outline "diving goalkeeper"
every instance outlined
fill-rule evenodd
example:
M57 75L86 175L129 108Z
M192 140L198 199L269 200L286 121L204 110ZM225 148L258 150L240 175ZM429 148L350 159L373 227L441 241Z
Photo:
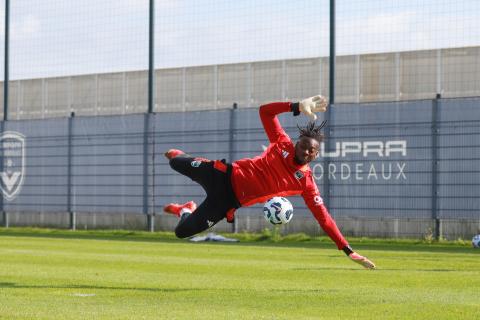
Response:
M303 128L299 128L299 137L295 145L283 129L277 117L279 113L292 112L295 117L302 113L316 120L315 112L326 112L327 102L323 96L315 96L295 103L287 102L275 102L261 106L259 110L261 121L270 142L268 148L260 155L254 158L241 159L230 164L222 160L211 160L191 156L178 149L170 149L165 154L172 168L201 185L207 193L206 199L198 206L192 201L182 204L170 203L163 210L181 218L174 232L178 238L186 238L210 228L225 217L228 222L233 222L236 209L265 201L275 196L301 195L311 212L322 228L335 243L339 250L343 250L350 259L369 269L375 269L374 263L354 251L339 230L324 204L312 175L309 163L318 157L321 142L323 138L321 130L325 122L318 126L312 120Z

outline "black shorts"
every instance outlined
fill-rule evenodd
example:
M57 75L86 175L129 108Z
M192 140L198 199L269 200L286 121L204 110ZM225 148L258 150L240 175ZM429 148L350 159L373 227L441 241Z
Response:
M207 159L180 155L170 160L170 166L178 172L190 178L202 186L207 195L206 199L202 202L194 212L180 221L175 230L176 236L180 238L188 237L203 231L211 227L224 218L230 210L234 210L240 207L240 205L234 194L230 178L231 176L232 167L223 160L212 161Z

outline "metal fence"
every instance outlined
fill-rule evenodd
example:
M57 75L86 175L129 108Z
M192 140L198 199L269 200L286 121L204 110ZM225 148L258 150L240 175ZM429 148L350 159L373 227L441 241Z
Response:
M1 154L3 158L1 184L4 195L2 207L6 213L49 212L94 213L162 215L162 207L165 203L192 200L200 202L204 196L202 189L172 170L163 156L164 151L173 147L182 149L191 154L213 159L224 158L230 161L259 154L268 143L256 109L230 109L232 110L66 118L2 122ZM434 222L438 230L442 221L467 219L480 222L480 128L480 98L439 99L408 102L342 105L333 105L327 133L330 142L322 147L320 160L311 164L318 185L335 219L393 219L397 221L421 219ZM305 118L284 114L279 116L287 132L295 140L297 133L296 125L306 122ZM297 220L310 215L301 198L292 197ZM240 208L239 216L261 216L261 207ZM404 230L404 234L415 235L412 230ZM352 229L355 234L362 234L361 230Z
M171 112L230 108L234 102L241 108L255 107L268 101L294 100L320 93L328 97L329 91L329 57L266 61L221 65L160 69L155 71L155 95L154 112ZM408 101L414 99L433 99L438 92L444 97L459 97L480 96L480 47L457 48L344 56L337 57L337 68L336 103L356 103L390 101ZM20 80L10 81L9 119L27 119L64 117L74 112L78 115L101 115L143 113L148 111L147 101L148 71L138 71Z
M452 7L452 2L447 0L423 1L350 0L345 2L321 0L213 2L209 0L161 1L137 0L70 1L50 0L38 1L30 0L16 1L4 0L0 10L0 38L0 51L4 53L4 63L0 64L1 102L7 111L6 120L66 117L73 111L78 115L99 115L181 111L229 108L235 102L240 108L257 106L263 102L296 99L320 93L336 103L354 103L431 99L439 92L444 97L480 96L480 23L478 18L480 1L464 0Z

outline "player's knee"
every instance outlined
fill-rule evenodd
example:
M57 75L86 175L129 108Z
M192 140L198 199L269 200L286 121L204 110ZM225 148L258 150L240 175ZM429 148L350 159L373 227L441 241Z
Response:
M182 239L186 238L186 237L182 231L177 228L176 230L175 228L175 233L176 237Z
M170 167L174 168L174 162L175 158L171 158L170 157L169 162Z
M169 164L172 169L176 170L180 168L180 162L178 157L174 157L169 160Z
M180 225L175 228L175 233L176 237L183 239L189 237L193 235L194 233L186 227L181 225Z

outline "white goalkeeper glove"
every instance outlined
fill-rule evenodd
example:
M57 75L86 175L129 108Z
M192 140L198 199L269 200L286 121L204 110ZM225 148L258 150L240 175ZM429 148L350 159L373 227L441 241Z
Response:
M299 104L299 108L300 112L304 113L315 121L318 117L314 114L317 112L325 112L327 109L327 103L328 105L326 98L320 95L317 95L300 101Z
M368 269L375 269L376 267L374 263L367 258L356 253L357 252L352 252L352 253L348 255L351 260L359 264Z

